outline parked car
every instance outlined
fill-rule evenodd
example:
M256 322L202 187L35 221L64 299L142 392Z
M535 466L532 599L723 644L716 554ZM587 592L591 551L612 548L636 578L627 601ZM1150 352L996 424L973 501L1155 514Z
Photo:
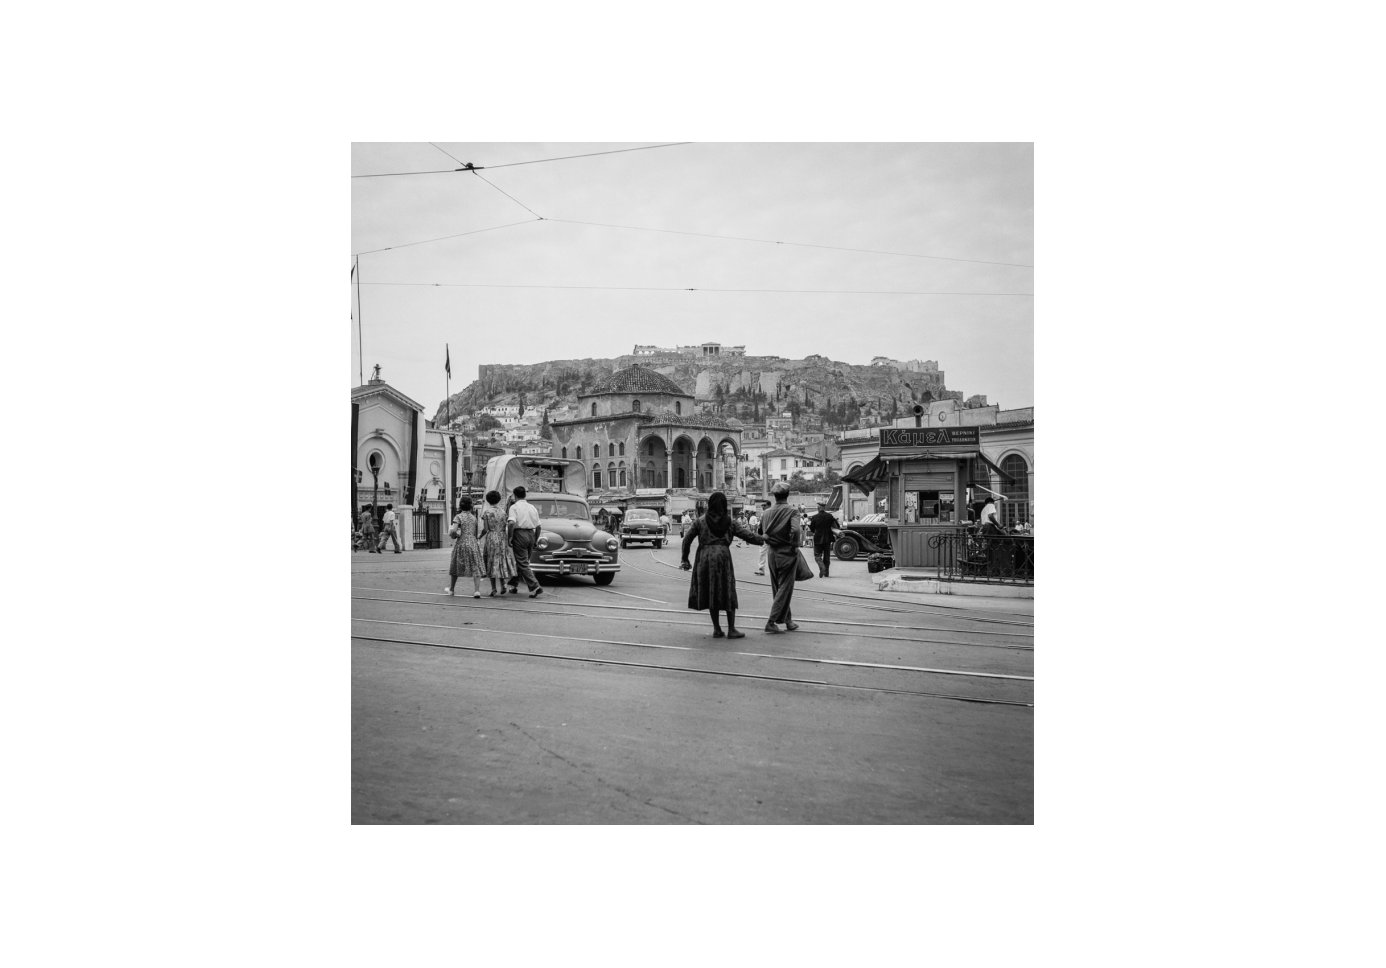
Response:
M661 521L657 511L645 508L631 508L620 525L620 545L623 549L632 543L643 542L651 543L655 548L662 548L667 538L667 530Z
M508 495L517 484L526 486L528 502L534 506L540 517L540 536L530 555L530 563L536 575L591 575L598 586L611 584L620 568L618 538L594 523L586 496L585 473L582 463L559 459L505 455L487 461L486 488Z
M833 546L834 555L843 561L851 561L863 552L870 554L889 554L892 550L884 513L867 514L859 520L848 522L842 526Z

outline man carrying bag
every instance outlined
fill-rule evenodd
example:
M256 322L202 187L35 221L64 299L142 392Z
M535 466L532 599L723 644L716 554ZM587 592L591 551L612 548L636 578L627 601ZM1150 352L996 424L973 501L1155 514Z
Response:
M775 485L772 491L775 503L764 515L761 524L767 547L767 562L773 595L772 609L765 629L767 633L776 634L781 632L776 623L784 623L786 631L795 631L800 627L792 620L791 601L795 582L802 568L812 575L798 550L803 538L796 513L787 503L789 489L787 483L781 482Z

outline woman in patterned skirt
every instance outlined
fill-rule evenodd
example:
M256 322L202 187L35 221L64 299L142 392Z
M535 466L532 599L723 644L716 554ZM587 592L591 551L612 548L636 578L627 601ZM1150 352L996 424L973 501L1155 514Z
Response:
M459 513L454 517L450 531L454 539L449 572L452 581L445 591L450 595L454 594L456 582L459 577L471 577L474 585L474 598L480 598L480 576L484 568L481 549L478 540L478 523L469 497L462 497L459 502Z
M738 604L732 558L729 546L733 537L759 546L765 539L731 518L727 511L726 495L716 491L709 500L706 514L694 521L682 542L681 569L692 571L688 603L689 609L710 611L714 638L725 637L719 621L718 611L726 611L728 627L725 638L742 638L745 634L735 629L735 614ZM699 542L695 561L691 566L688 557L691 544L695 539Z
M482 513L481 520L483 530L482 555L484 572L491 582L491 598L503 593L508 581L519 574L510 544L505 513L499 506L501 497L498 491L492 490L484 495L488 506Z

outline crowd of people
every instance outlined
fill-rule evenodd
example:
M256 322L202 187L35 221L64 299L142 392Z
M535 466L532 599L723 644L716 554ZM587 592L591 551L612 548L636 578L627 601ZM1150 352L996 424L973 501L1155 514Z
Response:
M791 615L794 582L813 576L798 549L809 540L813 542L819 577L829 577L829 560L836 523L821 500L812 519L788 504L789 486L780 483L772 491L774 502L762 512L730 513L725 493L713 493L705 508L660 518L669 531L677 524L681 538L681 569L691 572L687 607L710 613L715 638L743 638L734 621L739 602L730 548L734 540L761 547L756 574L769 573L772 598L770 616L763 630L771 635L800 628ZM450 583L443 593L455 596L458 578L472 578L473 598L482 598L482 579L489 581L491 597L516 593L521 579L534 599L544 592L530 566L530 554L541 533L538 511L526 500L526 488L516 487L502 508L500 492L492 490L485 493L485 507L476 510L470 497L462 497L448 533L454 542L449 567ZM688 559L695 542L698 548L692 562ZM725 614L725 632L720 620Z

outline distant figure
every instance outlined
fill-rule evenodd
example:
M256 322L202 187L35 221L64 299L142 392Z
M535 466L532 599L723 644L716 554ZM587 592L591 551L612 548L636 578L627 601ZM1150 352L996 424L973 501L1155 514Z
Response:
M362 543L369 553L379 553L377 546L377 536L375 518L372 506L366 506L361 510L359 518L359 530L362 536Z
M380 375L381 367L379 364L375 364L373 368L373 380L380 380Z
M762 544L764 540L727 515L726 495L716 491L710 498L707 513L696 521L683 539L680 569L692 571L688 601L689 609L710 611L714 638L725 637L719 621L719 612L725 611L727 618L727 638L743 638L744 634L735 628L735 615L738 605L733 564L729 546L733 536L754 544ZM699 543L695 563L690 565L688 558L690 547L695 540Z
M504 593L508 582L516 573L516 567L508 536L506 516L500 507L500 493L492 489L484 495L488 506L481 515L481 528L483 569L491 584L491 597Z
M403 553L398 541L396 530L397 517L393 509L393 504L389 503L386 507L386 511L382 520L383 530L379 539L379 549L382 553L388 541L394 543L394 553Z
M531 551L538 541L540 534L540 518L537 510L526 500L527 492L523 486L517 486L513 492L514 500L506 516L510 524L510 536L518 577L523 578L530 592L529 598L536 598L544 592L533 571L530 561ZM512 580L512 591L517 593L518 580Z
M827 510L827 502L820 500L817 504L817 513L809 520L809 527L813 538L814 554L819 570L819 577L824 578L829 577L834 529L836 521Z
M757 562L757 566L754 572L757 575L764 575L767 562L768 544L762 543ZM758 534L763 534L763 525L764 519L762 515L756 514L753 517L753 523L750 529Z
M660 515L660 521L665 533L666 537L670 534L672 523L670 516L666 511Z
M769 550L767 558L773 596L772 608L765 629L767 633L775 634L781 632L776 623L784 622L787 631L795 631L800 627L792 620L791 601L797 574L802 536L797 515L787 503L789 489L786 483L778 482L772 492L776 503L766 512L762 521L762 531Z
M474 585L474 598L480 598L480 577L484 569L479 539L479 526L477 518L473 513L473 506L470 497L462 497L459 502L459 512L453 519L449 534L454 538L449 570L451 581L445 593L454 595L456 582L459 577L471 577Z

